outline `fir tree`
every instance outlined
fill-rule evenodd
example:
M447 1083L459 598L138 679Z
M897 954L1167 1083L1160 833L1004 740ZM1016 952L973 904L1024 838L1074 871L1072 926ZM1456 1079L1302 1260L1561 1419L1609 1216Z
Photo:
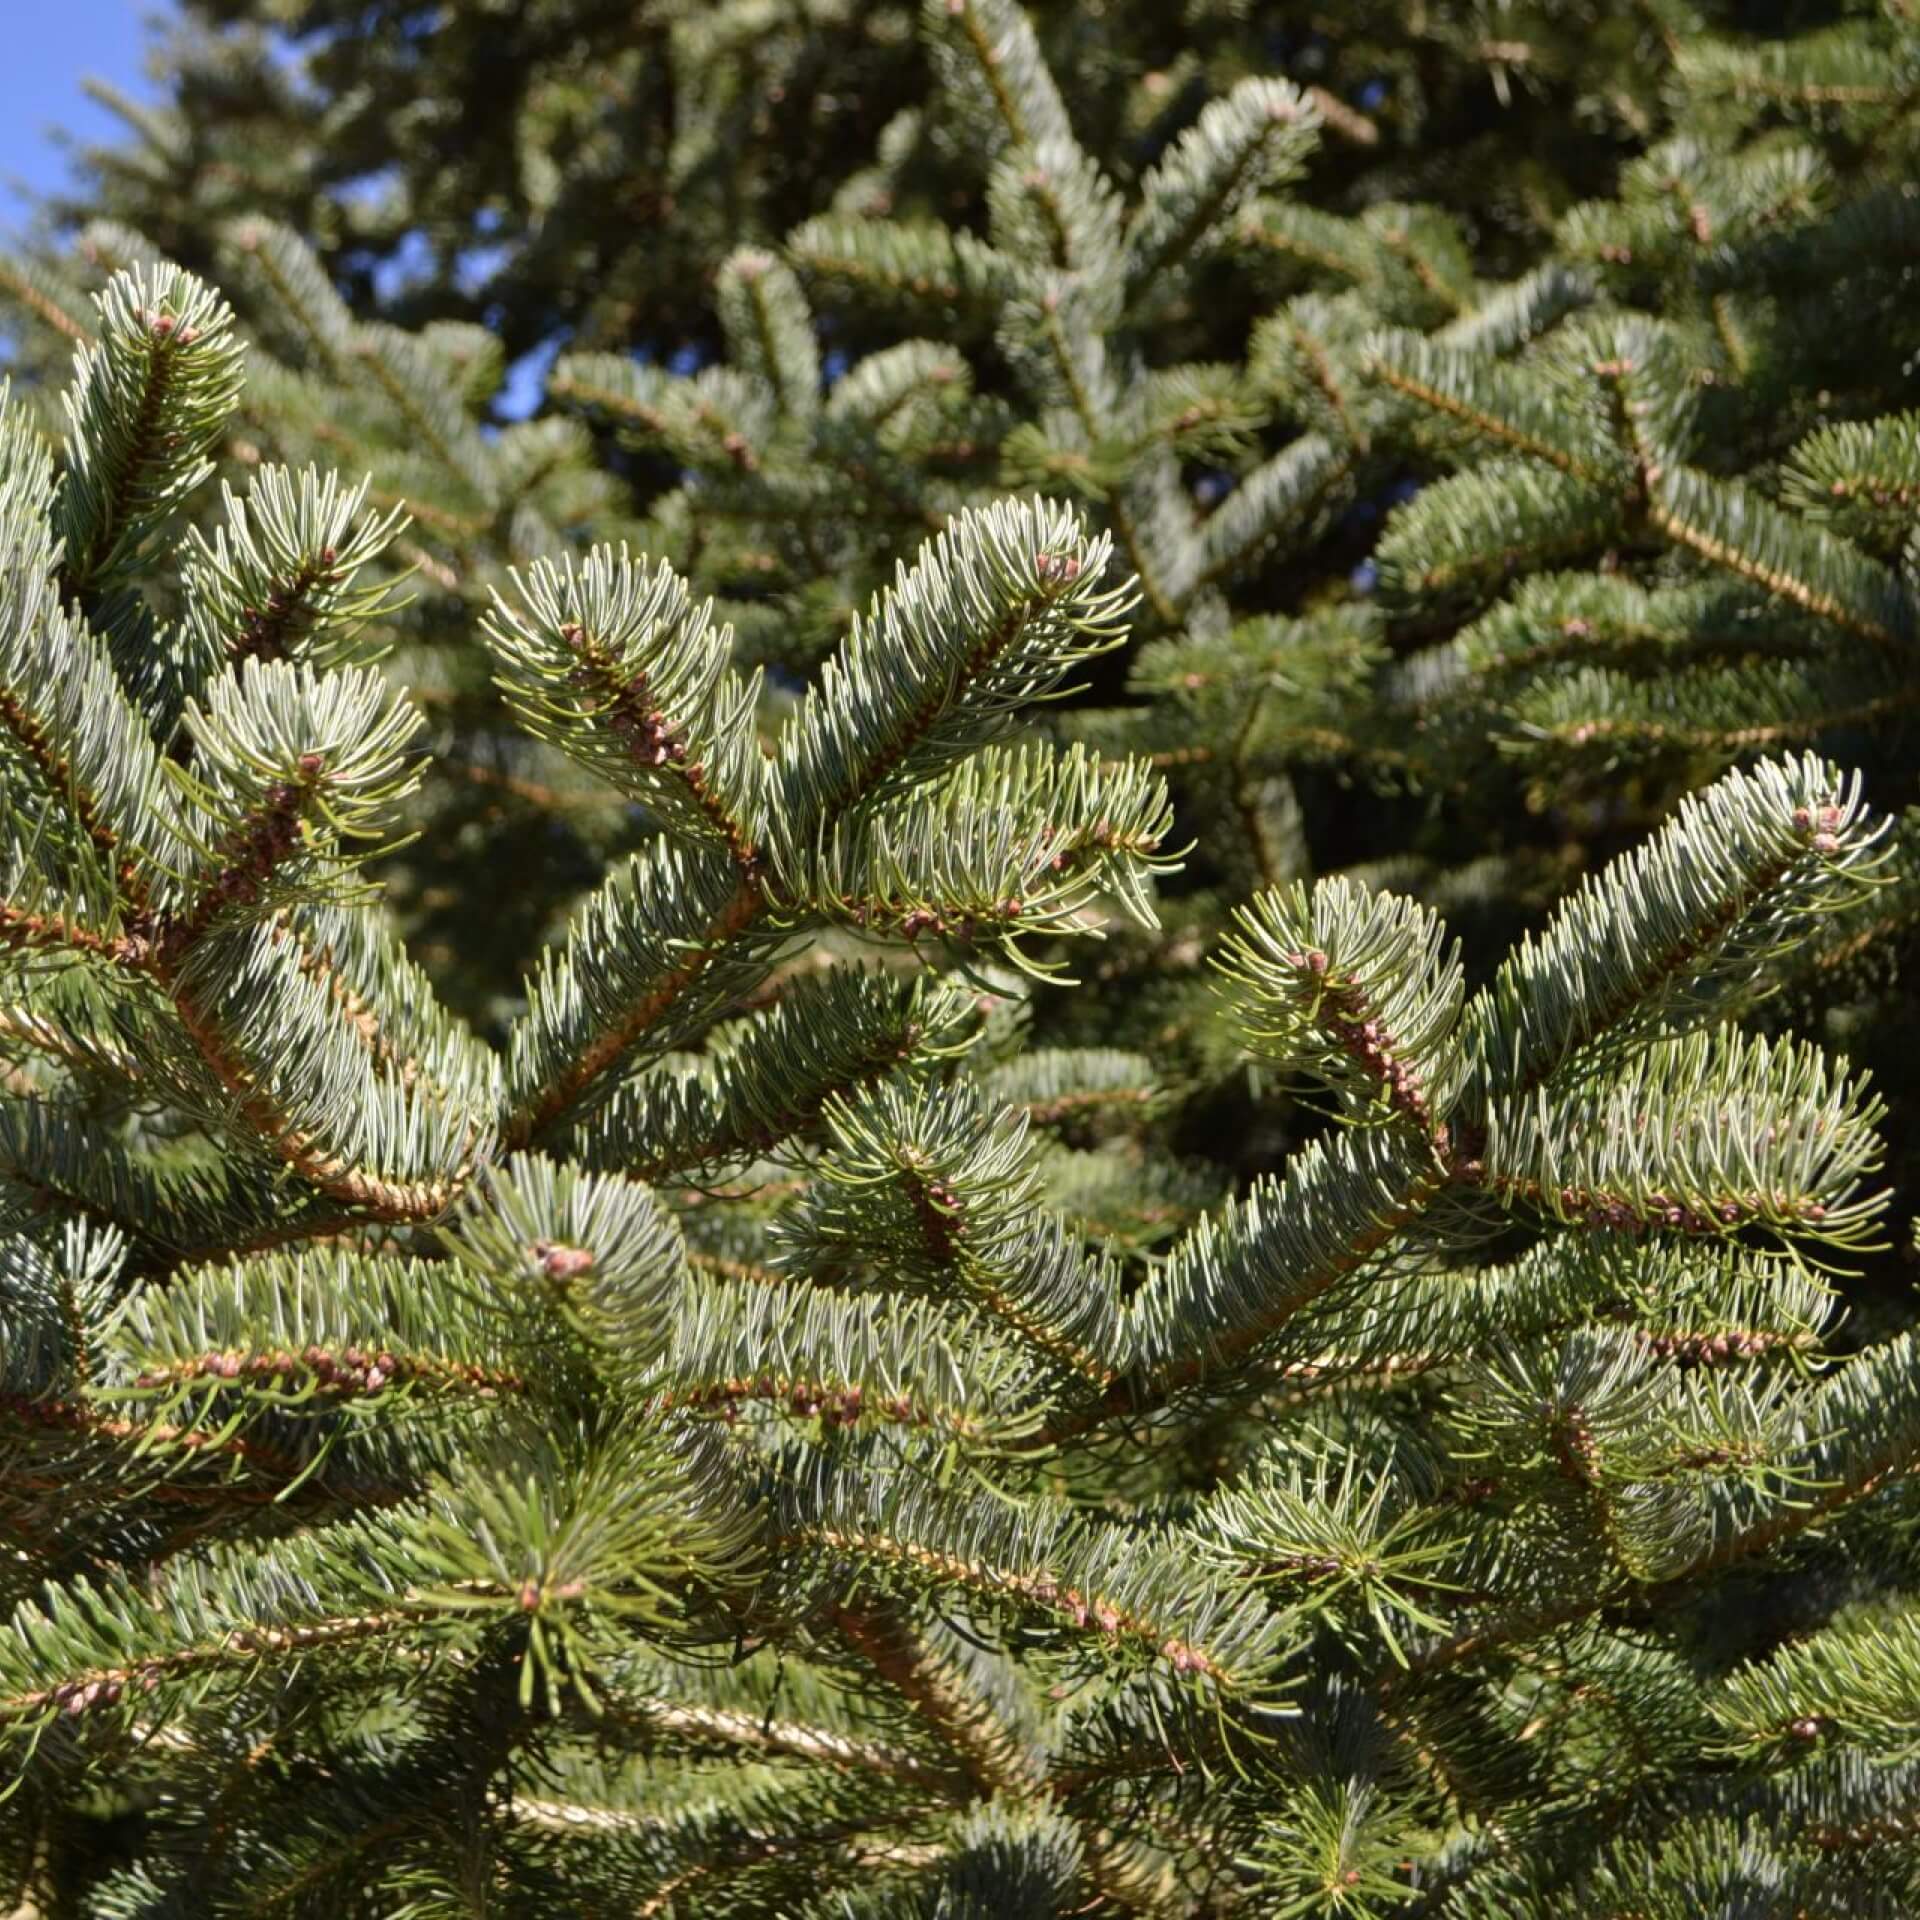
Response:
M555 4L514 18L221 3L129 152L101 156L77 241L8 268L20 381L0 420L7 1103L0 1107L0 1496L6 1869L50 1912L1520 1915L1903 1912L1914 1906L1911 1310L1889 1282L1911 1152L1912 770L1906 20L1897 8L1363 8L1276 42L1244 8L1031 7L647 9ZM574 329L536 420L499 417L505 356ZM509 43L515 89L480 139L444 130ZM300 88L247 20L310 35ZM483 296L460 261L488 236L505 258Z
M82 152L86 187L59 211L132 224L187 264L213 270L208 236L235 215L268 215L306 235L356 306L408 327L433 319L485 320L518 355L569 329L580 347L720 348L710 275L738 245L773 246L809 215L910 204L938 213L977 203L982 181L931 77L914 0L850 7L828 0L770 8L758 0L546 0L538 9L429 9L392 0L187 0L156 52L163 103L151 107L96 89L127 123L126 143ZM1617 128L1650 125L1672 32L1699 19L1681 12L1662 38L1663 8L1624 18L1605 6L1433 4L1414 11L1366 0L1305 19L1228 0L1089 8L1042 0L1029 13L1079 138L1120 178L1142 171L1211 96L1283 66L1297 73L1336 131L1323 161L1330 195L1379 170L1391 195L1483 209L1497 177L1500 224L1516 241L1566 198L1605 183Z
M1119 642L1132 597L1074 510L1033 498L965 512L903 567L771 737L712 617L667 567L608 549L524 574L483 635L522 723L649 811L656 832L582 907L496 1056L438 1003L358 877L419 766L418 714L365 657L357 572L393 529L322 479L271 470L170 568L160 538L240 399L240 355L218 296L166 269L113 280L76 369L58 466L24 411L6 413L9 1030L34 1053L6 1113L6 1475L13 1617L0 1656L16 1870L108 1913L295 1903L320 1912L510 1908L883 1911L1019 1898L1031 1909L1209 1910L1232 1903L1395 1911L1412 1897L1585 1902L1601 1794L1612 1839L1666 1860L1767 1791L1715 1755L1798 1749L1888 1709L1857 1677L1874 1637L1841 1625L1813 1652L1704 1679L1696 1639L1740 1567L1843 1520L1920 1449L1904 1337L1813 1373L1830 1307L1819 1264L1873 1241L1878 1104L1841 1061L1731 1024L1791 948L1874 893L1886 832L1847 777L1811 758L1730 775L1568 902L1475 993L1429 911L1335 881L1258 895L1217 958L1227 1009L1256 1056L1344 1122L1141 1264L1078 1208L1097 1152L1048 1138L1141 1084L1146 1062L1022 1048L1007 962L1044 978L1112 912L1151 922L1152 877L1170 864L1165 789L1145 766L998 739L1087 659ZM102 1792L143 1806L124 1867L90 1872L72 1825ZM1853 1884L1817 1845L1749 1841L1750 1870L1825 1889ZM906 971L834 961L813 942L838 926L878 950L977 955ZM333 577L260 636L322 528ZM167 574L189 617L165 643L142 615L148 578ZM170 662L158 692L115 662L116 633ZM1658 1733L1622 1765L1618 1724L1646 1714ZM1844 1777L1822 1793L1836 1821L1865 1816Z

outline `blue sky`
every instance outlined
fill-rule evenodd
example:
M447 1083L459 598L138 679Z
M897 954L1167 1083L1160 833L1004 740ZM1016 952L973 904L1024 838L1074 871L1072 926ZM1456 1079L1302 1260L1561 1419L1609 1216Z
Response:
M171 11L170 0L15 0L0 7L5 16L0 48L0 239L19 232L29 214L31 192L57 189L68 177L66 154L52 135L62 127L83 143L116 138L122 122L82 92L83 78L101 78L136 98L152 97L141 63L150 38L144 24ZM498 407L509 419L523 416L538 403L546 369L561 344L556 340L536 349L510 368Z
M13 185L22 180L41 190L60 185L66 175L64 157L49 135L61 125L84 139L104 137L118 123L80 91L83 77L96 75L138 96L145 92L140 60L146 41L142 20L165 10L156 0L25 0L6 8L4 41L0 43L0 226L16 230L26 210Z

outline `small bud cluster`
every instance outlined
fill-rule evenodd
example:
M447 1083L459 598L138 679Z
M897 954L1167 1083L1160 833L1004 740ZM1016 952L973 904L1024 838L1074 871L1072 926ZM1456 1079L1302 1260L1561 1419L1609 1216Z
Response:
M937 1176L927 1177L910 1173L906 1185L924 1238L936 1259L947 1260L954 1257L967 1235L961 1195L950 1183Z
M1643 1332L1639 1337L1644 1348L1655 1357L1673 1360L1684 1366L1716 1366L1731 1360L1758 1358L1781 1347L1801 1344L1792 1336L1761 1331L1727 1330L1712 1334L1677 1334L1657 1335Z
M957 1190L947 1183L936 1178L925 1183L923 1190L928 1203L948 1213L958 1213L961 1203Z
M1830 855L1839 849L1838 829L1842 821L1842 809L1829 804L1815 810L1804 807L1795 808L1792 822L1800 832L1809 836L1814 851Z
M1416 1068L1400 1055L1390 1030L1373 1012L1357 982L1330 980L1331 960L1326 951L1315 948L1282 955L1284 962L1317 982L1318 1003L1331 1037L1382 1091L1390 1105L1424 1125L1428 1124L1428 1106L1424 1088Z
M47 1703L70 1717L79 1717L95 1707L109 1707L119 1702L128 1684L138 1685L142 1691L150 1692L158 1685L159 1673L150 1667L139 1670L138 1677L117 1671L91 1680L68 1682L53 1690Z
M1107 1601L1082 1594L1078 1589L1056 1583L1050 1576L1041 1575L1025 1589L1031 1600L1060 1610L1079 1628L1091 1626L1107 1636L1142 1633L1142 1624ZM1161 1650L1182 1671L1206 1670L1205 1657L1179 1640L1168 1638Z
M1304 1554L1289 1557L1268 1571L1291 1574L1307 1580L1333 1578L1345 1571L1345 1564L1339 1557L1329 1554Z
M1693 1234L1712 1232L1716 1224L1708 1215L1658 1194L1648 1196L1643 1209L1625 1196L1602 1190L1563 1186L1558 1193L1559 1207L1564 1217L1581 1219L1588 1227L1637 1235L1649 1225L1662 1225L1677 1231ZM1725 1224L1734 1224L1738 1217L1736 1212Z
M1482 1160L1464 1157L1453 1161L1452 1178L1464 1184L1486 1184L1553 1206L1562 1219L1597 1229L1637 1236L1654 1227L1692 1235L1717 1234L1759 1219L1788 1217L1816 1225L1827 1219L1826 1205L1816 1200L1799 1200L1784 1192L1726 1195L1705 1208L1658 1191L1643 1196L1571 1185L1543 1191L1530 1181L1490 1174Z
M1044 1575L1022 1585L1022 1591L1032 1600L1063 1612L1077 1628L1092 1627L1109 1637L1153 1638L1149 1624L1104 1601L1083 1594L1076 1588L1060 1585ZM1174 1636L1159 1642L1158 1651L1179 1673L1213 1674L1217 1671L1204 1651Z
M1102 819L1076 838L1072 844L1053 853L1047 863L1049 871L1064 872L1080 857L1089 851L1112 852L1121 842L1121 837L1110 820ZM1056 829L1049 827L1042 830L1040 838L1042 846L1053 845L1058 836Z
M853 1428L865 1414L901 1425L923 1428L933 1425L933 1415L905 1394L868 1396L858 1383L840 1388L816 1381L794 1380L768 1373L726 1379L682 1398L680 1405L717 1410L729 1422L737 1418L738 1404L749 1401L780 1405L791 1414L804 1419L818 1418L826 1428Z
M1057 553L1042 550L1034 555L1036 573L1041 581L1048 584L1070 584L1078 578L1082 570L1082 561L1071 553Z
M568 677L574 686L610 695L607 726L623 743L634 762L642 767L675 768L698 791L705 775L704 764L689 760L687 734L650 701L646 675L636 674L622 682L616 680L613 671L582 626L571 621L560 628L561 637L582 662Z
M264 810L252 816L237 830L230 843L235 855L216 882L224 898L250 904L257 896L259 882L294 851L299 841L298 805L300 789L286 783L275 783L266 790Z
M1650 1224L1665 1225L1686 1232L1703 1232L1733 1226L1769 1215L1789 1216L1816 1224L1825 1220L1827 1210L1821 1202L1796 1200L1793 1195L1777 1190L1770 1196L1758 1192L1724 1197L1707 1214L1657 1191L1647 1196L1644 1204Z
M522 1384L513 1376L494 1373L480 1366L436 1357L418 1358L350 1345L336 1351L311 1343L303 1349L243 1353L231 1350L205 1353L184 1361L144 1370L134 1381L138 1388L157 1391L191 1380L234 1381L257 1387L281 1384L298 1391L312 1390L333 1398L364 1397L398 1385L418 1384L471 1388L485 1393Z
M1390 1037L1379 1020L1370 1016L1342 1025L1341 1044L1383 1087L1391 1104L1417 1116L1424 1115L1425 1102L1419 1078L1414 1068L1392 1051Z
M307 794L326 772L325 756L308 751L297 758L298 781L274 781L264 791L259 808L248 813L228 832L223 850L224 863L191 913L165 931L165 943L177 953L193 943L225 906L252 906L259 899L262 885L282 863L298 852L302 841L302 814Z
M1599 1449L1585 1416L1577 1407L1567 1411L1554 1427L1553 1446L1562 1471L1570 1478L1590 1485L1597 1476Z
M1824 1824L1809 1829L1807 1837L1818 1847L1826 1851L1853 1850L1873 1845L1904 1840L1920 1833L1920 1814L1894 1812L1856 1821L1846 1825Z
M547 1599L570 1601L582 1598L586 1590L584 1581L576 1579L549 1586L530 1577L523 1582L516 1596L516 1603L521 1611L530 1613L538 1611Z
M848 903L844 910L849 921L857 927L890 928L911 942L927 934L969 945L977 940L990 916L993 923L1017 921L1028 904L1016 895L989 903L982 915L966 914L950 920L929 907L913 907L902 911L896 903L881 901Z
M246 605L240 609L241 634L231 650L236 658L255 657L272 661L285 657L288 642L312 619L308 599L316 587L333 583L337 553L333 547L323 547L284 583L275 583L262 606Z
M193 345L200 337L200 330L190 325L182 325L175 316L159 310L147 309L140 316L156 340L184 347Z
M538 1271L547 1279L564 1283L591 1271L595 1263L595 1256L591 1250L571 1246L543 1238L532 1243L529 1252Z
M1829 493L1834 498L1862 497L1870 500L1875 506L1883 508L1907 508L1920 501L1920 489L1904 486L1879 485L1868 488L1856 488L1843 478L1837 478L1830 484Z

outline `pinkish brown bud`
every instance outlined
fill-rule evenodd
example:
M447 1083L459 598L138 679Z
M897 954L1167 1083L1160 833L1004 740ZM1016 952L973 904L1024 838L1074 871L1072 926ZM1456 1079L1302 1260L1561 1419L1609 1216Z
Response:
M594 1267L594 1254L589 1250L544 1240L535 1242L531 1250L542 1272L547 1278L559 1281L569 1281L589 1271Z

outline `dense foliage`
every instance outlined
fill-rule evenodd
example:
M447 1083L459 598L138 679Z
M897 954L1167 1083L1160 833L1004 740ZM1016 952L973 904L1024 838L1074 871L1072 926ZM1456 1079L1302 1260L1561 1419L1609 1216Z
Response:
M44 1914L1319 1915L1898 1915L1920 1898L1920 1617L1911 1526L1920 1390L1902 1252L1912 1241L1917 645L1914 106L1920 30L1902 6L1357 5L1332 19L1224 0L415 7L193 0L153 108L1 276L17 379L0 417L0 1064L0 1865Z

